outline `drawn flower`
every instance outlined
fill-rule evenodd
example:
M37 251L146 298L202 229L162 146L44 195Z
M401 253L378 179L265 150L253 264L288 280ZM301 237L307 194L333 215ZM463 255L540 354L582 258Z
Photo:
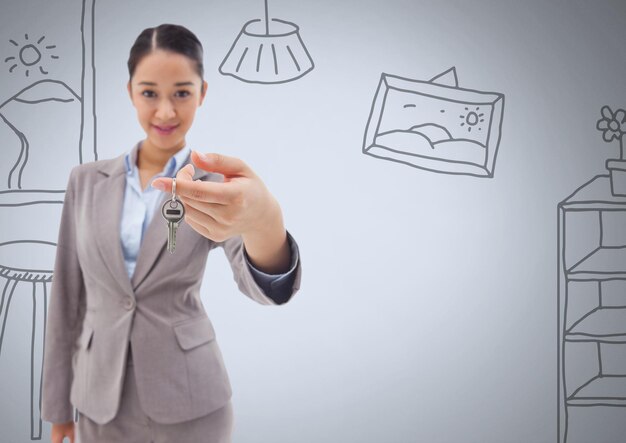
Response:
M602 118L598 120L596 126L598 130L602 131L603 135L603 138L607 143L615 139L620 142L620 158L625 161L624 154L623 137L626 132L626 111L622 109L619 109L613 113L609 106L603 106L601 110Z
M626 131L626 111L619 109L614 113L612 111L609 106L604 106L601 110L602 118L597 121L597 129L603 132L603 138L607 143L615 139L620 140Z

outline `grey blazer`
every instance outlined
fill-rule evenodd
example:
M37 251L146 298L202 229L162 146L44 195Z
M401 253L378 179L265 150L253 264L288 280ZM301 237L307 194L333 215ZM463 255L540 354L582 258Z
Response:
M74 167L70 173L61 218L44 342L42 419L54 423L73 421L73 406L99 424L106 424L117 415L125 372L128 347L131 342L139 398L145 413L155 421L162 423L176 423L200 417L221 407L231 398L232 390L214 329L201 301L200 290L208 254L215 246L223 247L239 290L256 302L266 305L278 305L256 282L245 259L242 237L236 236L219 243L208 239L183 222L177 230L176 253L170 254L166 249L166 226L160 214L155 214L145 233L132 279L128 278L121 247L119 229L125 183L124 154L116 158L91 162ZM297 266L289 300L300 288L301 272L298 245L287 230L293 264ZM223 175L197 169L193 179L223 182ZM161 202L171 197L164 193Z

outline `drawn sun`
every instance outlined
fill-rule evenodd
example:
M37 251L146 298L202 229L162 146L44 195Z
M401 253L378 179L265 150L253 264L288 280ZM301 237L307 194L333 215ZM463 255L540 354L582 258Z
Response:
M15 47L19 48L17 55L5 58L5 63L13 63L9 70L10 74L20 64L25 67L25 76L29 77L30 69L34 69L38 64L39 71L44 75L48 74L41 65L40 63L43 57L42 50L51 50L57 47L54 45L50 45L46 46L42 49L40 45L46 37L44 36L40 37L35 44L28 42L29 38L28 34L25 34L25 38L26 42L21 46L15 41L11 39L9 40ZM56 55L50 55L50 58L55 59L60 58Z
M465 107L465 111L466 111L465 115L458 116L463 120L460 124L461 127L467 125L468 132L471 132L472 128L477 126L477 128L479 131L483 128L478 124L484 122L484 113L479 113L481 107L477 106L475 110L471 110L467 107Z

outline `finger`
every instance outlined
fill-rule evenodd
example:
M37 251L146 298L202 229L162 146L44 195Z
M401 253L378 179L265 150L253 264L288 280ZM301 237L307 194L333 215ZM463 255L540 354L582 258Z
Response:
M195 169L193 165L189 163L179 170L176 175L177 182L177 186L179 181L193 181L193 177L195 173Z
M177 183L177 191L180 183L184 181L193 181L193 176L195 172L194 166L192 164L188 164L181 168L176 175ZM162 177L156 179L151 182L151 186L162 191L167 192L172 192L172 178L166 177Z
M221 221L223 218L224 211L230 206L218 203L214 203L193 199L183 196L180 197L186 209L191 208L196 211L204 213L210 216L215 220Z
M191 159L196 166L206 171L221 173L226 177L241 176L252 176L252 171L244 161L236 157L232 157L217 153L208 153L204 154L192 150Z
M186 213L185 218L185 222L189 224L192 228L202 235L213 240L211 236L213 232L214 235L217 232L215 226L217 226L217 223L211 223L210 221L206 222L200 222L195 218L193 214L189 213Z
M226 183L199 180L191 181L184 179L180 181L177 175L176 188L176 195L210 203L227 205L235 196L237 191ZM173 179L162 177L154 180L151 184L155 188L168 193L172 193L172 185Z

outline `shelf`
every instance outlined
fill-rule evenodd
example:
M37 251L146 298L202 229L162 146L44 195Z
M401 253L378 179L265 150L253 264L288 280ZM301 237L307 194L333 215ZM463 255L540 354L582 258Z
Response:
M626 279L626 246L620 247L601 247L596 250L567 271L567 278L570 280L601 280Z
M608 343L626 343L626 307L605 307L596 309L584 317L567 331L565 335L565 340L574 342L583 341L594 341Z
M567 400L567 404L571 406L626 406L626 376L620 375L612 375L608 376L598 376L592 379L580 388L572 395Z
M557 205L558 213L558 354L557 359L558 381L558 418L557 425L558 443L566 443L568 439L571 408L576 408L582 414L593 409L593 417L607 412L600 407L626 408L626 373L624 354L626 347L626 303L617 298L624 295L622 283L626 283L626 239L621 230L625 224L626 208L626 196L616 196L612 194L609 174L595 176L580 186ZM620 306L598 306L610 300L615 301ZM579 426L584 426L588 423L583 421ZM594 440L581 438L586 441Z
M580 187L571 195L558 205L566 210L608 210L615 209L626 210L626 197L615 196L611 194L610 175L599 175L594 178Z

